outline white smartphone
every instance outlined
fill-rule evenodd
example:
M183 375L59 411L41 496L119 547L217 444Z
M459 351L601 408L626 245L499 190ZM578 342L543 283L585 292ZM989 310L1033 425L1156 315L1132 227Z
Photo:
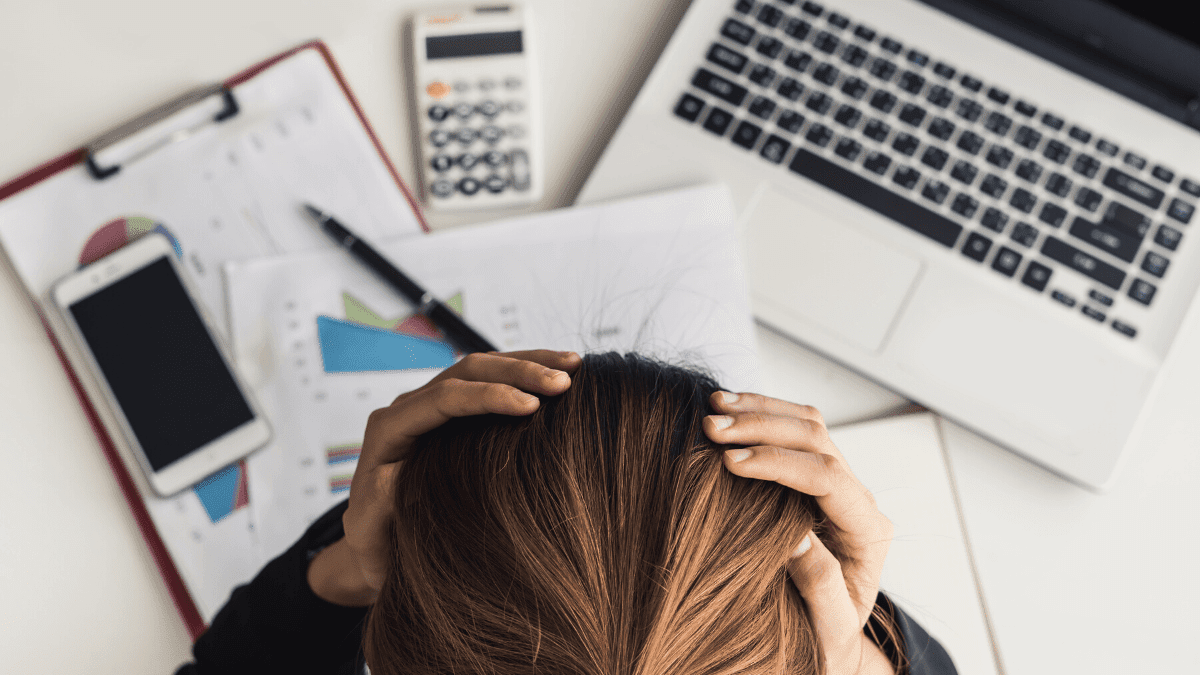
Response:
M228 354L211 327L176 259L172 243L162 234L151 233L58 281L51 290L51 298L75 349L65 350L90 395L109 404L106 422L137 458L153 490L164 498L173 495L264 445L270 438L270 427L234 369Z
M412 42L418 154L425 202L430 209L450 211L529 205L542 198L543 174L541 115L534 42L529 8L513 1L487 4L451 6L420 12L413 16Z

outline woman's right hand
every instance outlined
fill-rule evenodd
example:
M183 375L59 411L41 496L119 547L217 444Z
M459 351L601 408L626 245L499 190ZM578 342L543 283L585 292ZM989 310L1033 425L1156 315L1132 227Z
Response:
M733 473L746 477L773 481L815 497L819 506L842 535L855 559L843 566L812 531L800 541L788 569L793 580L810 609L826 661L826 675L894 673L892 664L863 630L874 607L884 560L892 537L892 524L879 510L871 493L855 478L843 456L830 439L821 414L814 408L756 394L715 392L709 402L719 414L707 417L703 423L707 436L716 443L745 446L725 452L724 465Z

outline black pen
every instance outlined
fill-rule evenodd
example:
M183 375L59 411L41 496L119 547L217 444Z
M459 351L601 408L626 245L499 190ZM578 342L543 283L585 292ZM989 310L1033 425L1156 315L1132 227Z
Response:
M460 316L410 278L370 246L329 215L311 205L305 204L306 210L316 218L325 232L418 307L417 312L427 316L464 353L497 351L495 346L466 324Z

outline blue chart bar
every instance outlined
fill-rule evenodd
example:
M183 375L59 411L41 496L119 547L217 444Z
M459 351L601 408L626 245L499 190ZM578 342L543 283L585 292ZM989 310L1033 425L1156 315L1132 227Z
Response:
M445 368L455 363L454 354L451 348L443 343L402 334L393 331L365 326L320 315L317 319L321 353L325 372L334 373L382 371L436 368Z

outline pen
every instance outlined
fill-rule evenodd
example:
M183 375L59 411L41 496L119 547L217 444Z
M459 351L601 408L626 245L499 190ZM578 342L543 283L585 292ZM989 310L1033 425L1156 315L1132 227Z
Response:
M305 204L305 208L319 223L326 233L418 307L417 311L430 319L462 351L467 353L497 351L496 347L465 323L462 318L396 267L379 253L328 214L309 204Z

